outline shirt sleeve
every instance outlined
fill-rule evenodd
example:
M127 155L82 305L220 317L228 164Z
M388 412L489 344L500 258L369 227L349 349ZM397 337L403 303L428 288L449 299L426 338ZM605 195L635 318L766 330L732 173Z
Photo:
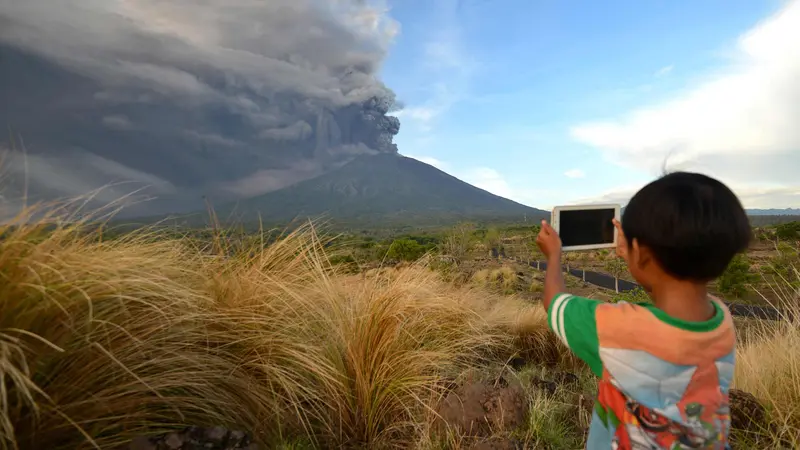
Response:
M593 373L598 377L602 376L603 367L599 352L599 345L595 312L598 305L603 302L580 297L565 293L560 293L555 296L551 303L548 313L548 323L550 328L573 353L588 364Z

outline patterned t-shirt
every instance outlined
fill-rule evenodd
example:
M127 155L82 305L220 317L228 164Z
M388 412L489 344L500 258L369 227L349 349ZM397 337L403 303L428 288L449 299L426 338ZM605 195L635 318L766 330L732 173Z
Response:
M706 322L688 322L671 317L652 305L621 302L613 304L560 293L552 300L548 314L549 327L579 357L584 360L600 379L586 449L601 449L671 449L729 449L728 436L730 425L728 390L734 372L735 333L730 313L723 303L713 298L716 314Z

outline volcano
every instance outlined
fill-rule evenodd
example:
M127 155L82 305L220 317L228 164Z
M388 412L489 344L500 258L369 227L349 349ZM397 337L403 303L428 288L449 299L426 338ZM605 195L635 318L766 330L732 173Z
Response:
M242 223L259 219L266 224L280 224L300 220L321 218L340 224L428 226L449 224L461 221L533 221L550 216L548 212L533 208L493 194L462 181L432 166L414 159L394 154L381 154L359 157L337 169L315 178L301 182L273 192L215 208L219 218Z

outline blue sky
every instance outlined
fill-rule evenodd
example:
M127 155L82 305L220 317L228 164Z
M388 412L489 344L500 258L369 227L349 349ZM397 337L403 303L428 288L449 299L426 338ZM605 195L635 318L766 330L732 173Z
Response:
M658 174L666 161L669 168L696 170L715 175L735 189L747 207L800 207L800 87L795 80L800 79L800 1L762 0L585 1L495 0L398 0L390 3L388 13L401 26L382 69L382 80L396 92L406 108L399 112L402 128L396 141L402 154L428 162L460 178L492 192L540 208L585 201L624 201L639 187Z

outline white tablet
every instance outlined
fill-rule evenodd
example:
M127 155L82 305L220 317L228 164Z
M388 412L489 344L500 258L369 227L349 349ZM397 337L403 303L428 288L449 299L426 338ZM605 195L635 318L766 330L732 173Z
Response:
M551 225L558 232L562 242L563 251L569 251L612 248L616 246L617 240L617 233L612 221L620 218L620 204L587 204L582 205L558 206L553 209L551 217Z

